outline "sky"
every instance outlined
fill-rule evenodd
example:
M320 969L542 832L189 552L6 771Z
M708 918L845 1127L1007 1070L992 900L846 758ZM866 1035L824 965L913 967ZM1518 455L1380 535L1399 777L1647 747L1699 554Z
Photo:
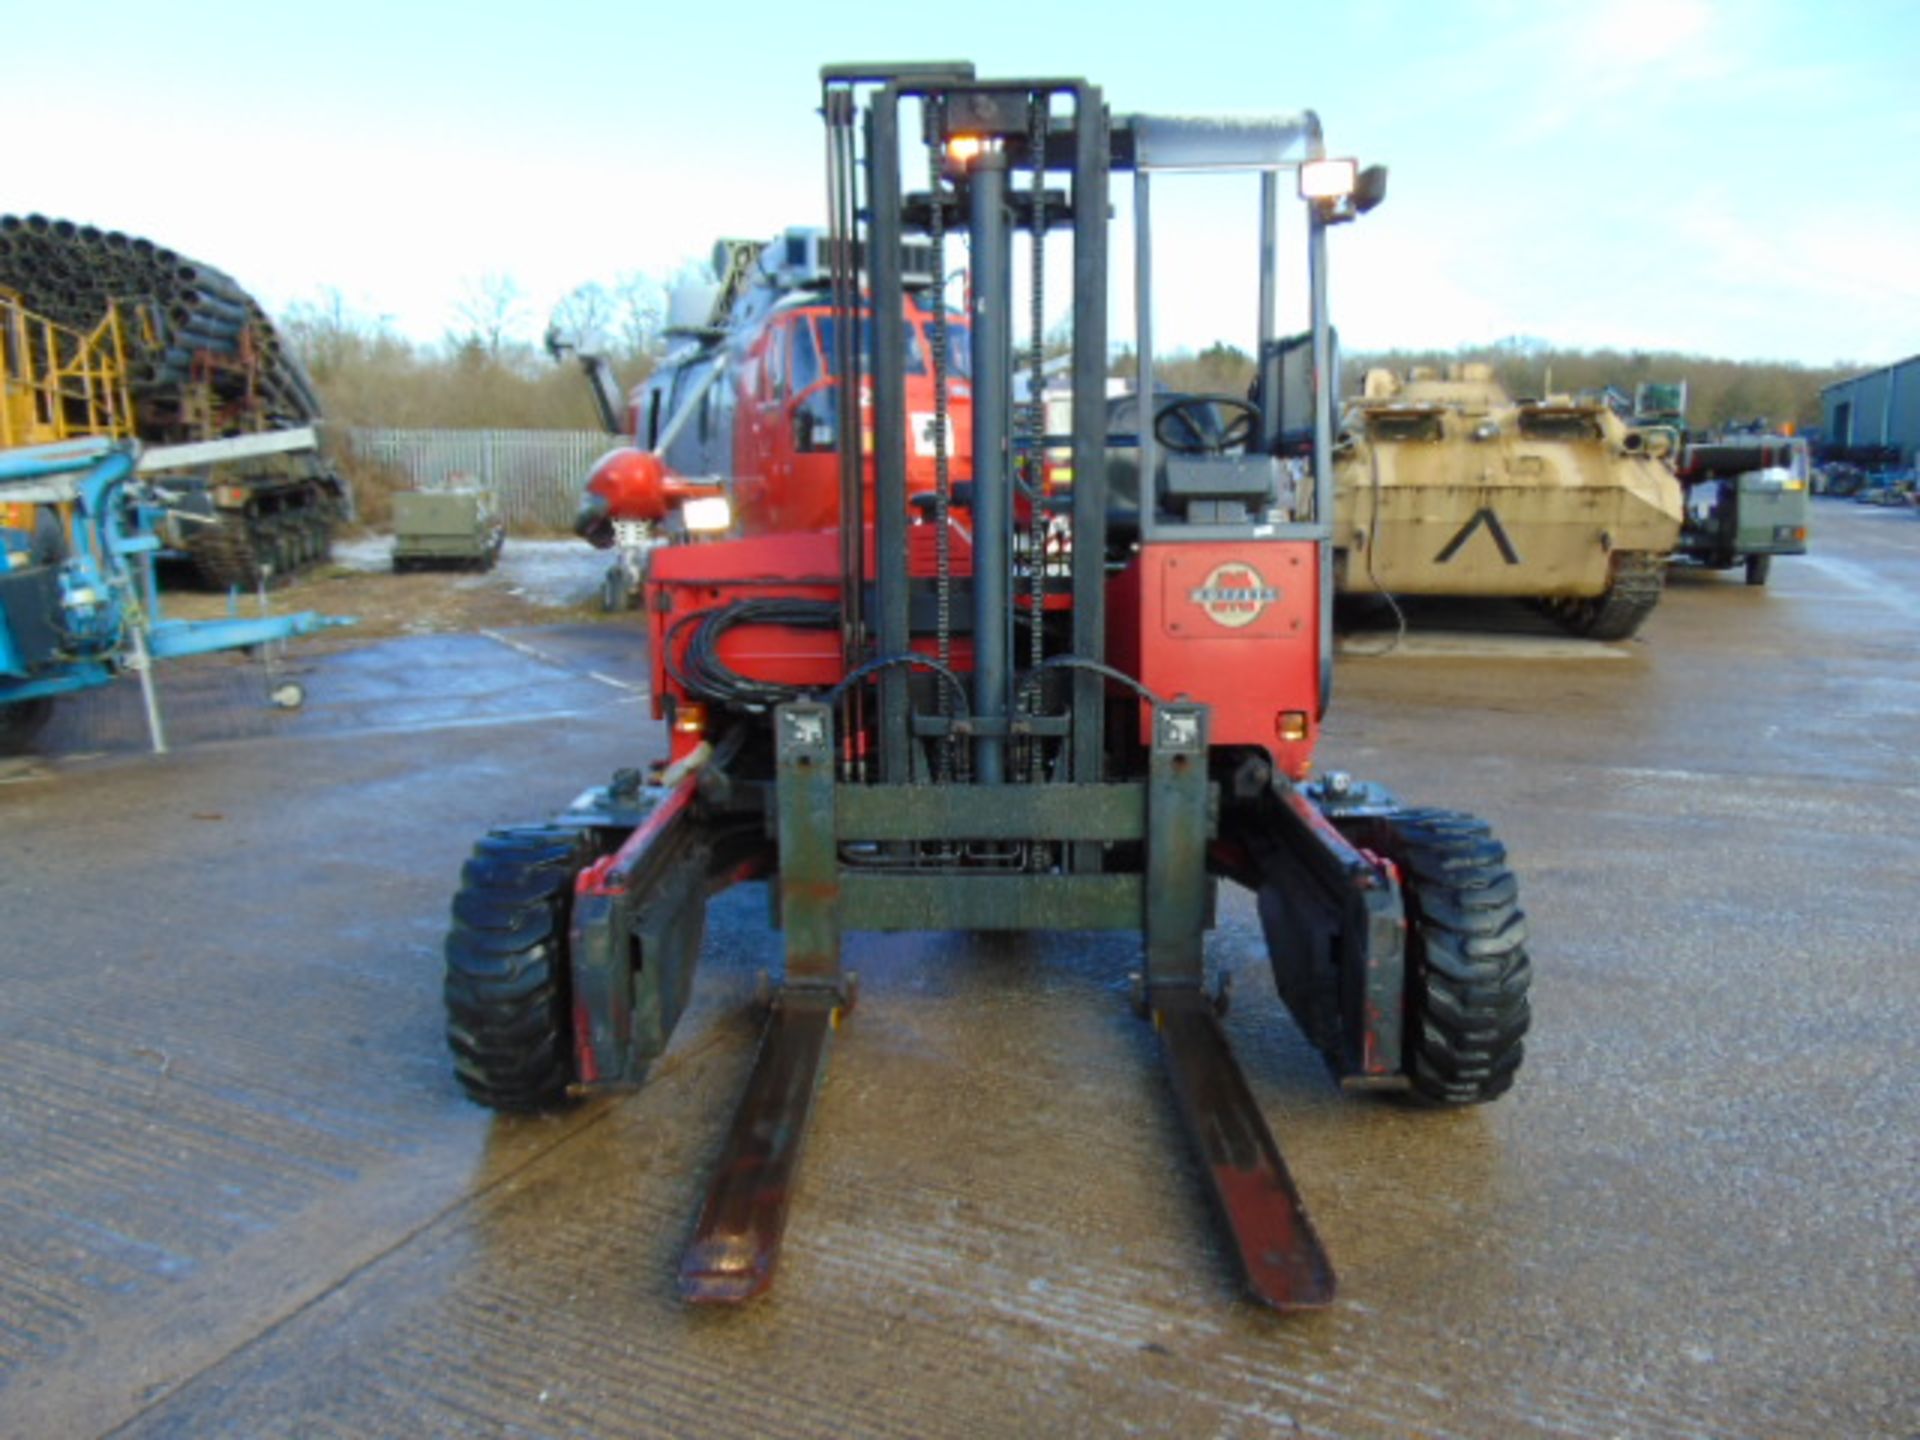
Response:
M1082 76L1102 86L1115 113L1319 113L1331 152L1390 167L1387 203L1332 236L1331 307L1348 351L1484 344L1522 335L1562 346L1669 350L1752 359L1882 364L1920 351L1920 5L1910 0L1450 0L1362 0L1312 6L1277 0L1220 0L1195 8L1054 0L911 6L769 3L366 3L161 6L101 0L80 11L42 3L10 16L4 69L13 140L0 181L0 213L38 212L138 233L228 271L274 311L337 294L351 311L425 341L446 335L487 276L509 276L526 297L524 335L534 339L554 301L574 286L637 270L663 276L708 253L715 237L769 235L825 217L817 67L829 61L972 59L982 75ZM1161 345L1251 344L1253 206L1204 181L1187 206L1156 197L1156 328Z

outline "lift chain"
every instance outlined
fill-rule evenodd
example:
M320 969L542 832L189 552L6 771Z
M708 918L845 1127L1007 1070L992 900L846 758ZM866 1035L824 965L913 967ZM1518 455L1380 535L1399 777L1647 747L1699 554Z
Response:
M945 108L929 98L926 121L929 161L929 236L933 279L929 333L932 362L934 420L936 599L936 650L938 663L944 670L952 667L951 564L948 347L949 337L946 298L945 244L945 207L942 189L945 152ZM953 743L945 737L936 745L936 778L944 783L952 778ZM938 701L942 717L952 715L952 700L943 686Z
M1043 504L1045 476L1044 447L1046 430L1044 387L1044 251L1046 228L1046 141L1049 122L1049 97L1043 90L1034 94L1030 102L1029 158L1031 169L1031 205L1030 368L1027 422L1028 443L1026 459L1029 504L1028 563L1029 583L1029 669L1036 672L1044 660L1045 549L1047 518ZM1037 784L1043 778L1042 746L1037 739L1028 742L1029 779Z

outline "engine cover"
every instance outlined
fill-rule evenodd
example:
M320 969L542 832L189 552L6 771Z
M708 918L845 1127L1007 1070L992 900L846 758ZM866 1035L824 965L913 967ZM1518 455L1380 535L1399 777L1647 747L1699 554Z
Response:
M1318 560L1313 541L1229 541L1151 543L1144 545L1110 588L1111 654L1115 662L1164 699L1183 696L1211 706L1213 746L1256 746L1267 751L1284 774L1302 780L1310 768L1319 706Z

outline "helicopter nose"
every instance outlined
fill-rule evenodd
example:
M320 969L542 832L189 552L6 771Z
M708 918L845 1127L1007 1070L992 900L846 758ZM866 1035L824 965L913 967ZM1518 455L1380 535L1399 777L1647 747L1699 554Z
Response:
M611 548L614 536L614 526L608 514L609 508L607 499L602 495L589 491L582 495L573 526L575 533L597 548Z

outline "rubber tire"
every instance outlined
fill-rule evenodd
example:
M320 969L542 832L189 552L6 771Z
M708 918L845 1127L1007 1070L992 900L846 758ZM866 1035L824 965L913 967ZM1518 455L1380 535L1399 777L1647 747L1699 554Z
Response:
M16 755L25 752L52 717L54 701L46 696L29 699L0 704L0 755Z
M444 947L447 1036L458 1080L473 1101L501 1112L532 1112L557 1108L568 1102L567 1088L574 1076L568 929L575 878L597 853L590 839L580 831L549 826L497 828L479 841L464 866Z
M1435 809L1399 811L1382 822L1387 835L1386 849L1400 867L1407 924L1404 1065L1415 1101L1436 1106L1479 1104L1496 1099L1511 1087L1524 1058L1524 1038L1530 1023L1530 979L1526 918L1517 901L1517 881L1507 865L1506 851L1485 822L1462 812Z
M1664 586L1666 557L1645 552L1620 552L1614 557L1613 572L1606 592L1596 597L1549 600L1547 610L1563 628L1575 635L1601 641L1623 640L1635 634L1659 601Z
M1752 587L1764 587L1769 580L1772 556L1768 554L1756 554L1745 557L1745 583Z

